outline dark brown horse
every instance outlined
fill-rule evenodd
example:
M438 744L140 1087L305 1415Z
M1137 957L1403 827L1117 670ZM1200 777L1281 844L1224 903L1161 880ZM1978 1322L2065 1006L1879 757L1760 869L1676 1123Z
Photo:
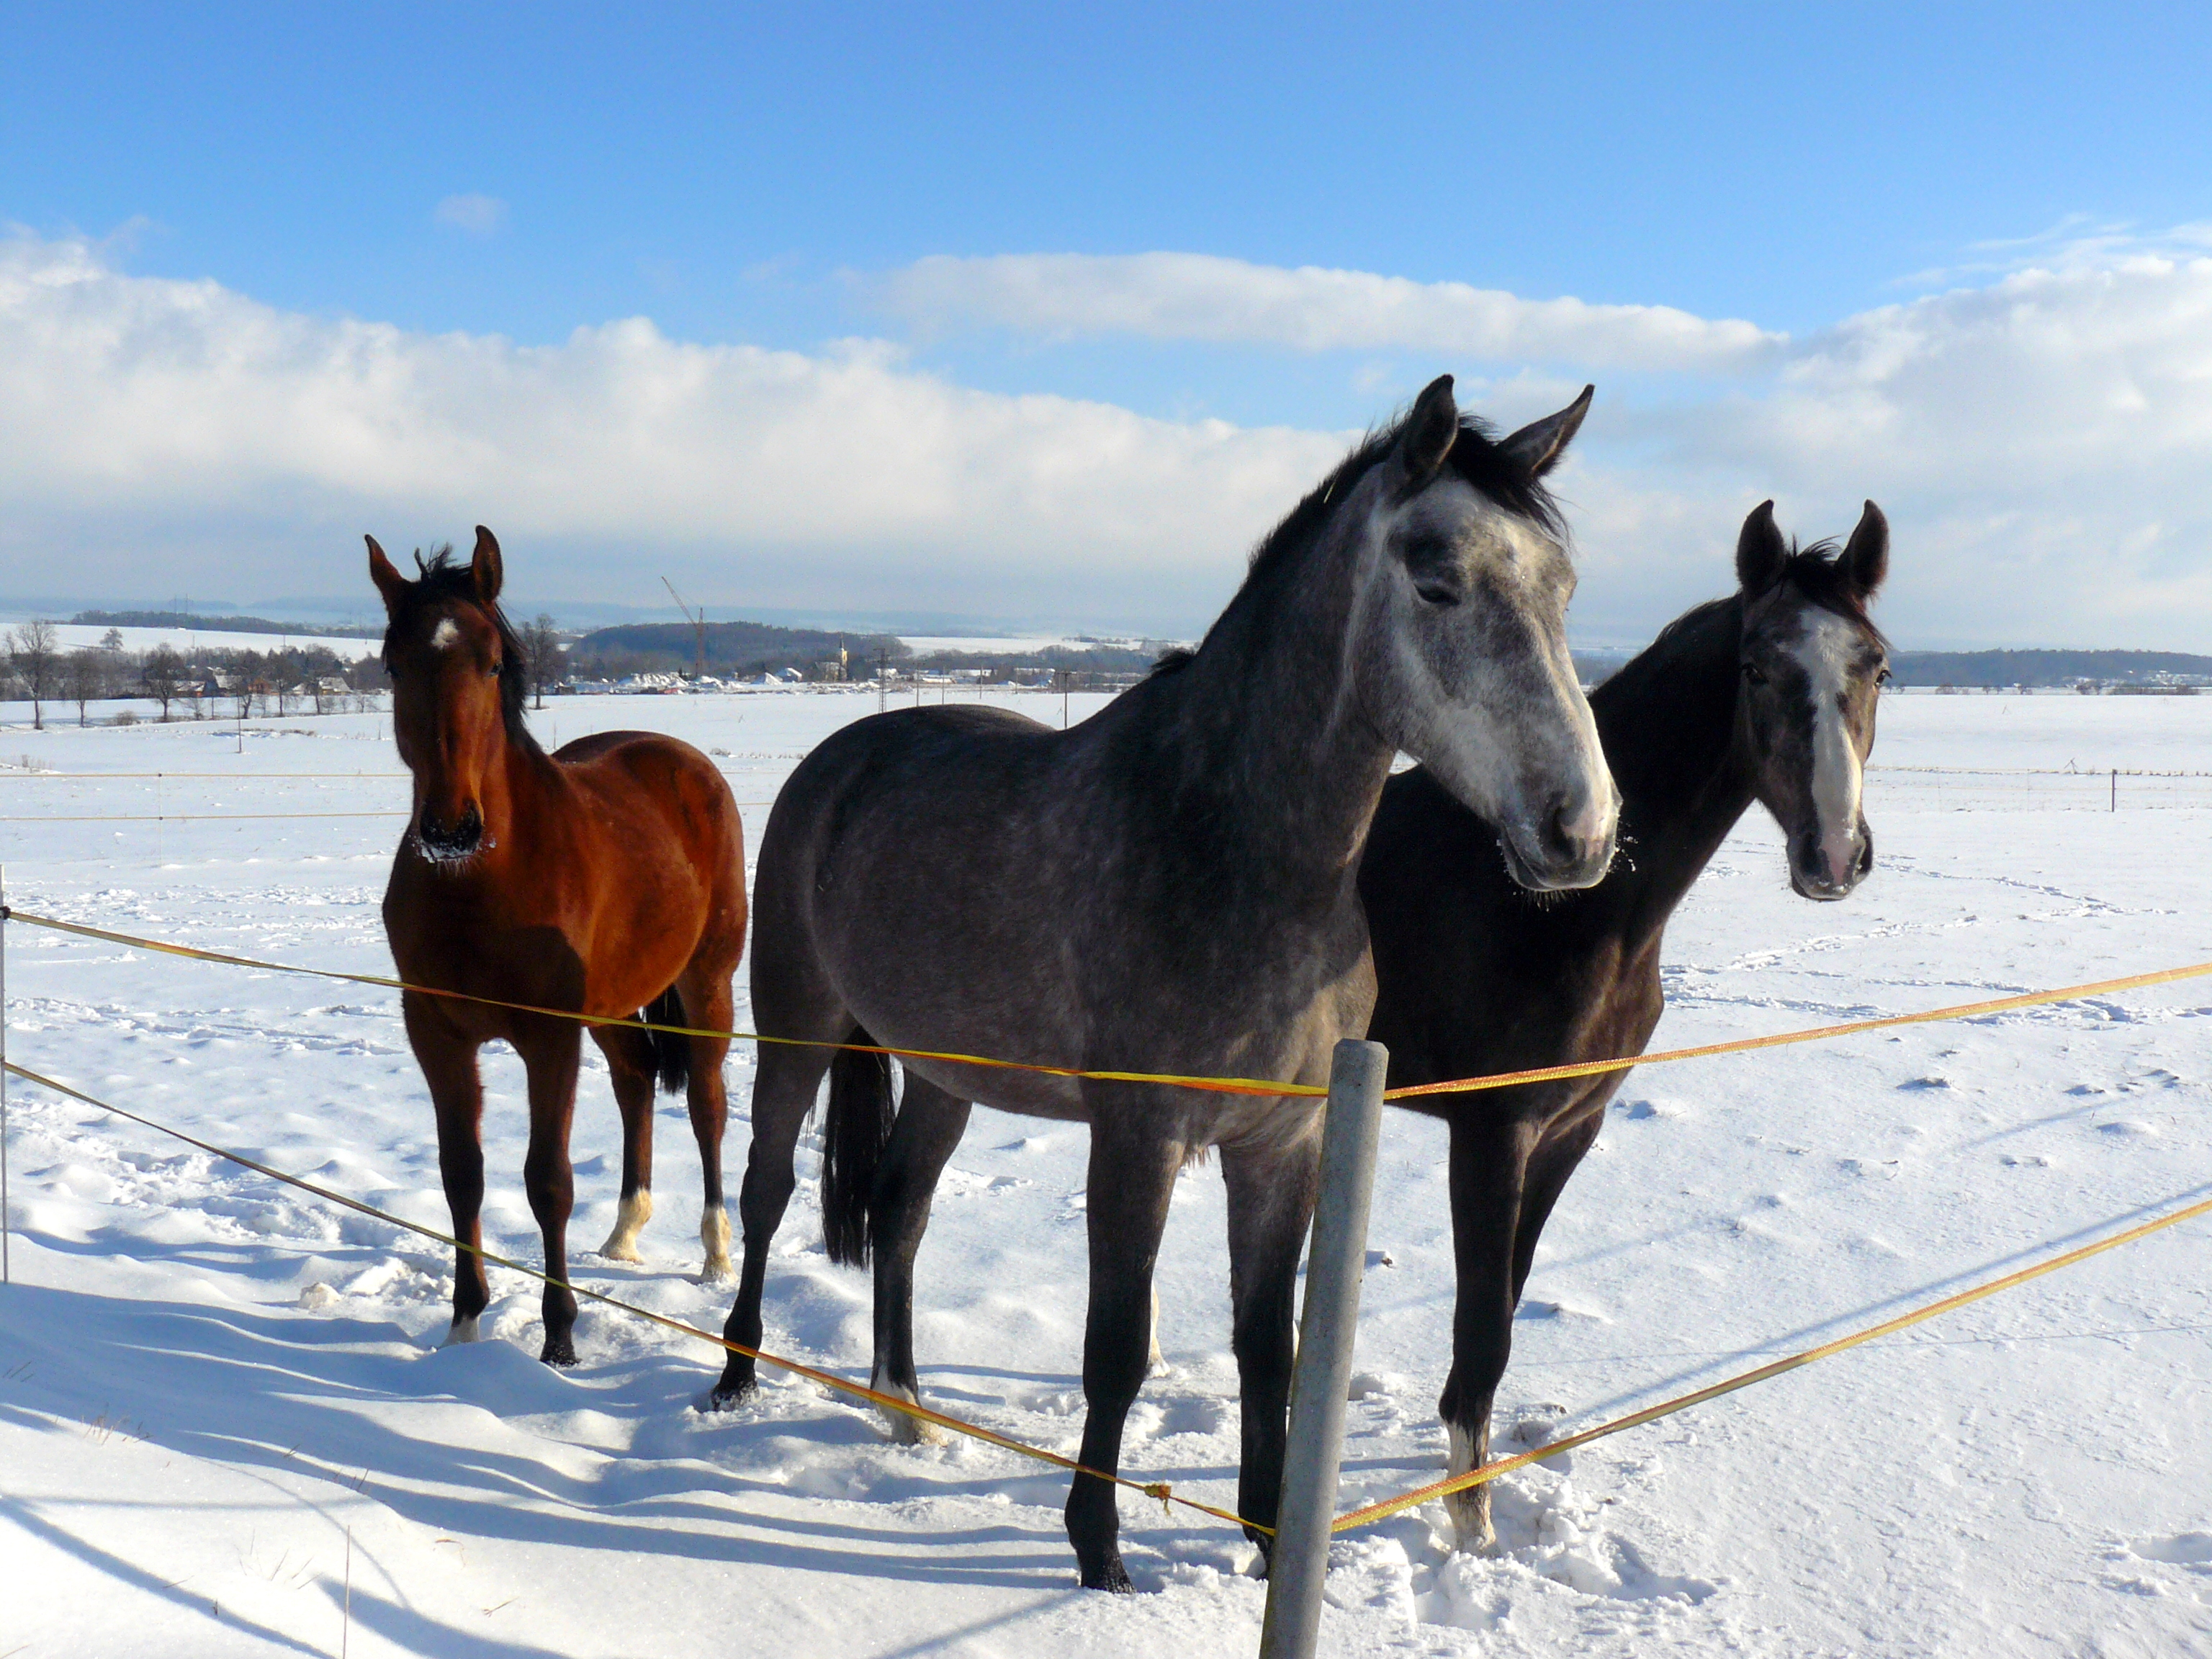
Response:
M618 1020L589 1028L607 1060L624 1131L620 1218L601 1255L635 1261L636 1233L651 1214L652 1119L655 1076L670 1092L684 1087L704 1168L706 1277L727 1275L729 1230L721 1189L725 1039L653 1034L630 1018L727 1031L732 1018L731 979L744 947L747 915L739 815L726 780L702 753L665 735L617 732L583 738L548 757L525 727L523 648L498 605L502 560L493 536L479 526L473 558L464 566L441 552L407 580L368 538L369 568L388 611L383 660L392 678L397 747L413 775L413 815L393 864L382 911L398 975L411 985ZM524 1179L552 1278L567 1279L566 1228L574 1197L568 1147L583 1027L580 1022L409 991L402 996L407 1031L435 1105L441 1172L457 1239L477 1244L483 1184L478 1049L488 1041L507 1041L526 1066L531 1131ZM451 1341L472 1341L489 1294L481 1258L458 1251ZM544 1296L544 1362L574 1364L574 1295L549 1285Z
M1390 1087L1643 1053L1664 1010L1660 953L1670 915L1751 803L1763 804L1785 832L1790 884L1811 900L1844 899L1873 866L1872 841L1860 806L1863 765L1874 741L1878 683L1887 677L1886 645L1865 607L1887 572L1888 526L1871 501L1840 556L1827 544L1796 551L1776 529L1771 501L1749 515L1738 541L1738 592L1690 611L1591 695L1593 711L1620 790L1624 855L1601 884L1536 905L1509 881L1493 850L1498 835L1419 769L1391 780L1376 817L1359 879L1374 946L1378 991L1370 1037L1389 1046ZM1439 1403L1455 1474L1486 1460L1492 1399L1508 1363L1514 1316L1543 1226L1627 1072L1519 1087L1416 1098L1401 1103L1447 1121L1457 1287L1451 1369ZM1462 1549L1492 1544L1488 1485L1447 1500Z

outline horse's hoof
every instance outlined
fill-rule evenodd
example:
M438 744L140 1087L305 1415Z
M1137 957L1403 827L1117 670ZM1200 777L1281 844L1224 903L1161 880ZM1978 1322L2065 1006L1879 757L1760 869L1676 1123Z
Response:
M563 1338L557 1341L548 1339L540 1354L541 1363L556 1368L574 1367L579 1362L573 1343L569 1339Z
M892 1443L906 1446L940 1446L948 1443L948 1436L938 1425L887 1408L880 1408L885 1420L888 1437Z
M653 1215L653 1204L650 1189L642 1189L620 1200L616 1225L598 1253L605 1260L635 1264L643 1261L635 1243L638 1236Z
M732 1231L726 1211L718 1206L706 1211L702 1215L700 1235L705 1255L705 1262L700 1282L704 1285L720 1284L735 1276L730 1255Z
M441 1347L474 1343L480 1340L478 1317L471 1316L454 1318L446 1336L440 1344Z
M1081 1570L1082 1588L1120 1595L1135 1594L1135 1587L1128 1575L1117 1552L1098 1568L1085 1568Z
M1498 1553L1498 1537L1489 1515L1486 1512L1479 1517L1463 1517L1453 1515L1455 1553L1473 1556L1492 1556Z
M705 1397L700 1407L703 1412L718 1413L735 1411L742 1407L757 1391L758 1386L756 1381L733 1386L718 1386Z

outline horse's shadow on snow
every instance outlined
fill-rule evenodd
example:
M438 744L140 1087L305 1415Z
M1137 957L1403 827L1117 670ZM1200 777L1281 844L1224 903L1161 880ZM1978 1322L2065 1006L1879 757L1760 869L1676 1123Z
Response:
M325 1479L334 1498L356 1490L425 1528L484 1537L908 1581L1037 1589L1067 1588L1072 1565L1057 1512L1066 1480L1057 1469L1006 1475L951 1466L886 1443L872 1412L769 1386L761 1407L723 1416L693 1410L707 1374L672 1357L649 1354L560 1373L501 1340L426 1352L392 1323L180 1303L113 1298L16 1284L0 1302L0 1348L9 1366L0 1415L39 1426L123 1408L139 1438L234 1468ZM852 1518L853 1500L888 1505L994 1495L1010 1504L1006 1523L881 1528Z

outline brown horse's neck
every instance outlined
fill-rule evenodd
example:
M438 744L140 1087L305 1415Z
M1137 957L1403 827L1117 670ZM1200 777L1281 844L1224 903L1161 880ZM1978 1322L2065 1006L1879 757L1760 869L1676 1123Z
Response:
M556 809L554 798L563 789L559 766L535 744L520 744L503 740L495 764L486 771L484 815L487 831L512 858L527 853L530 845L521 832L524 824L542 825ZM490 797L498 797L496 816Z

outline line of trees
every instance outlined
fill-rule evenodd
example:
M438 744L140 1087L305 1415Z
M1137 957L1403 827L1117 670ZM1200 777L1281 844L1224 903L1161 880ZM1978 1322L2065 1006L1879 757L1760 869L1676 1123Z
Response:
M165 722L181 707L198 719L217 714L323 713L367 708L370 696L386 688L385 671L374 653L349 661L322 643L292 646L266 651L206 647L183 652L164 643L140 654L125 650L115 628L97 646L64 648L52 622L35 619L0 635L0 699L31 702L34 727L41 728L46 702L76 703L79 725L87 725L94 702L144 698L155 702Z

